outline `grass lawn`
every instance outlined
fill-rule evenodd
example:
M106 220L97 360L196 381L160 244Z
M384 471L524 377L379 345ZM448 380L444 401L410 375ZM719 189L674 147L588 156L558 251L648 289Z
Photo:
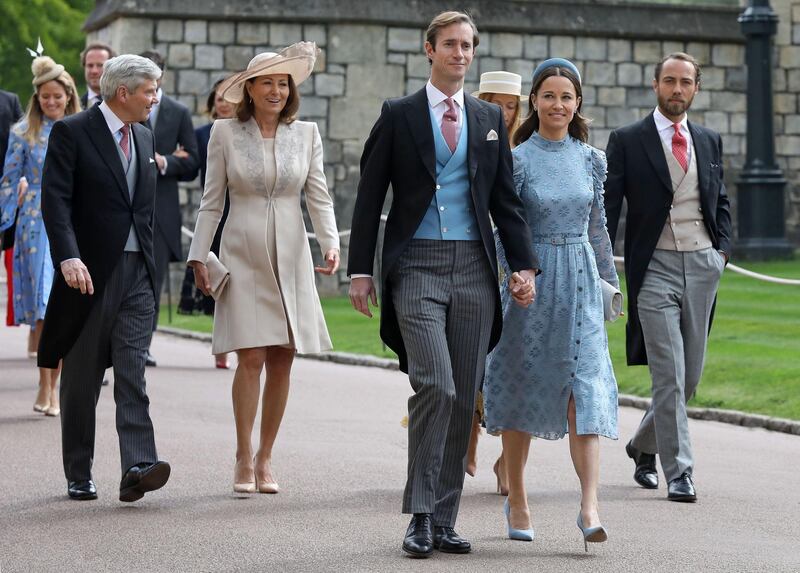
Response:
M770 284L726 271L721 284L714 324L710 337L704 376L692 405L738 410L800 420L800 287ZM347 297L323 298L322 303L335 349L339 351L389 357L395 356L392 352L384 349L378 335L379 321L376 308L374 318L368 319L352 310ZM608 326L609 341L620 393L650 396L650 381L647 366L628 367L625 362L624 319ZM762 263L742 263L743 267L760 273L787 278L800 279L800 261ZM211 332L211 319L203 316L186 316L173 313L171 326L203 332ZM166 308L162 306L161 324L168 325Z

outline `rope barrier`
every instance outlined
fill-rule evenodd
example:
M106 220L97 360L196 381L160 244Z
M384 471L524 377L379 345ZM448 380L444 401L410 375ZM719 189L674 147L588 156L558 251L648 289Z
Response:
M766 275L748 270L733 264L729 263L726 268L738 274L766 282L777 284L796 286L800 286L800 280L796 279L790 279ZM195 234L186 227L182 225L181 230L182 234L191 239ZM350 236L352 230L349 229L339 232L340 237ZM617 263L624 263L624 258L616 255L613 260ZM317 239L314 233L306 232L309 239ZM387 215L381 215L381 220L386 221Z

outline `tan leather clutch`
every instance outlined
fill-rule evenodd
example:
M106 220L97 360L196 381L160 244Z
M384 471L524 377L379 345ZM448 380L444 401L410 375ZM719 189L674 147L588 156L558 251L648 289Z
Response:
M210 295L216 300L218 300L227 284L230 277L230 272L221 262L213 252L209 252L206 264L208 270L210 286Z

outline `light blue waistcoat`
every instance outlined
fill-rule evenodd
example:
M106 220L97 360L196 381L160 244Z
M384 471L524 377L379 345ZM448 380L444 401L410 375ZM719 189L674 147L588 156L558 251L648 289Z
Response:
M470 181L467 157L468 139L468 123L464 117L458 143L455 152L451 152L442 134L440 126L435 117L433 110L428 105L433 128L436 157L436 179L437 189L424 217L413 237L415 239L451 240L481 240L474 211L470 190Z

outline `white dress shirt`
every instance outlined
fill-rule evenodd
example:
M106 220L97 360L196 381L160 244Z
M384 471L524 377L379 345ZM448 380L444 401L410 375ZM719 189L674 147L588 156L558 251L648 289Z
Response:
M666 148L672 150L672 139L675 132L672 121L665 116L657 106L653 114L655 123L660 137L663 143ZM693 149L691 133L688 128L688 121L687 116L685 113L679 123L680 127L680 133L684 136L687 141L687 166L691 161Z
M95 92L89 87L87 85L87 109L97 104L101 103L99 94Z

